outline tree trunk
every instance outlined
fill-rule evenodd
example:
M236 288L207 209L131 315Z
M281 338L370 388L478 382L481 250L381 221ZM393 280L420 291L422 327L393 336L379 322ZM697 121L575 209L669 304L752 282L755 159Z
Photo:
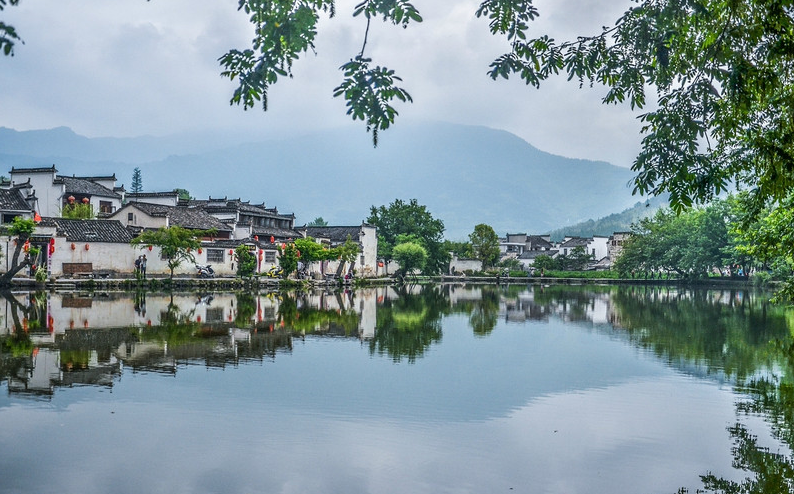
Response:
M22 261L20 263L19 258L23 246L30 236L25 235L18 238L14 253L12 257L12 261L11 266L7 272L0 276L0 286L7 286L11 285L11 281L16 274L24 268L31 264L29 256L26 254Z

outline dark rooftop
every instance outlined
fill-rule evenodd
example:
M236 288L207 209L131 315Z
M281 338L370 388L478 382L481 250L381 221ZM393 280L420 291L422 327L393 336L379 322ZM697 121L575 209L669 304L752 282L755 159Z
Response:
M56 236L65 236L67 241L76 242L95 242L118 243L129 243L133 238L133 234L120 222L116 220L87 220L45 217L39 224L41 226L56 227Z

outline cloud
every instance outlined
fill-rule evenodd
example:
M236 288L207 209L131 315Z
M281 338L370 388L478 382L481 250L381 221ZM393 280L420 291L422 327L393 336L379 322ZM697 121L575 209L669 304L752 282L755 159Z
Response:
M294 65L294 78L280 80L270 91L268 113L228 106L235 84L219 76L218 58L230 48L246 48L254 33L245 13L237 10L237 0L180 0L154 1L54 0L24 3L3 12L4 19L16 26L25 40L13 58L1 59L0 82L5 89L0 96L0 124L21 130L66 125L87 136L160 135L190 130L233 129L265 133L292 132L332 126L360 126L363 141L367 139L361 122L353 123L345 113L344 101L332 97L332 90L342 79L339 66L361 50L365 29L364 19L351 17L355 0L338 0L336 18L321 17L316 53L308 53ZM490 35L487 20L474 17L479 0L447 1L415 2L425 21L406 29L376 21L370 28L366 52L376 63L395 69L416 103L397 106L402 118L436 120L485 125L511 131L543 150L567 156L606 160L626 167L637 152L640 138L635 114L623 107L602 106L603 89L580 89L562 77L545 82L538 91L518 80L492 81L486 74L491 60L508 49L507 41ZM625 0L539 0L541 15L531 28L563 37L599 31L601 25L610 25L632 2Z

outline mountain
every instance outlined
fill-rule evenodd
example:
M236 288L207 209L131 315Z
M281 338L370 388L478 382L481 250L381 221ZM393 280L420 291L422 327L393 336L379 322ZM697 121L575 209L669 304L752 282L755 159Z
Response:
M567 236L589 237L594 236L608 236L616 232L622 232L629 231L632 224L637 223L640 219L654 215L660 208L668 206L669 200L669 193L662 196L652 197L645 201L638 201L633 207L625 209L619 213L614 213L596 220L592 219L549 232L552 240L560 240Z
M415 198L445 223L447 239L464 239L477 223L488 223L500 234L519 231L540 232L622 210L635 202L628 186L632 171L602 162L567 158L545 153L509 132L482 127L440 123L407 124L403 122L382 135L378 148L372 148L367 137L357 129L334 130L279 138L261 138L241 143L245 136L197 135L127 138L85 138L66 128L24 132L0 128L0 168L55 165L61 174L91 175L116 173L120 183L129 184L134 166L142 170L144 190L158 191L185 188L197 197L238 197L296 214L296 224L301 225L320 215L332 224L358 224L369 215L369 207L388 204L394 200Z

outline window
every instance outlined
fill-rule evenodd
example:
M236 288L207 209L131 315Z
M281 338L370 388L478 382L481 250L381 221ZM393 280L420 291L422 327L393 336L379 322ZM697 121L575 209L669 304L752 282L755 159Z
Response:
M274 251L265 251L264 257L264 261L268 263L274 263L276 259L276 252Z
M105 213L111 213L114 211L114 207L110 201L101 201L100 200L99 205L100 212Z
M222 263L225 261L224 250L222 249L207 249L207 263Z
M134 222L134 214L135 213L129 212L127 216L127 221L130 222Z
M206 315L205 319L207 323L216 322L223 322L224 312L224 307L214 307L212 308L206 308Z

